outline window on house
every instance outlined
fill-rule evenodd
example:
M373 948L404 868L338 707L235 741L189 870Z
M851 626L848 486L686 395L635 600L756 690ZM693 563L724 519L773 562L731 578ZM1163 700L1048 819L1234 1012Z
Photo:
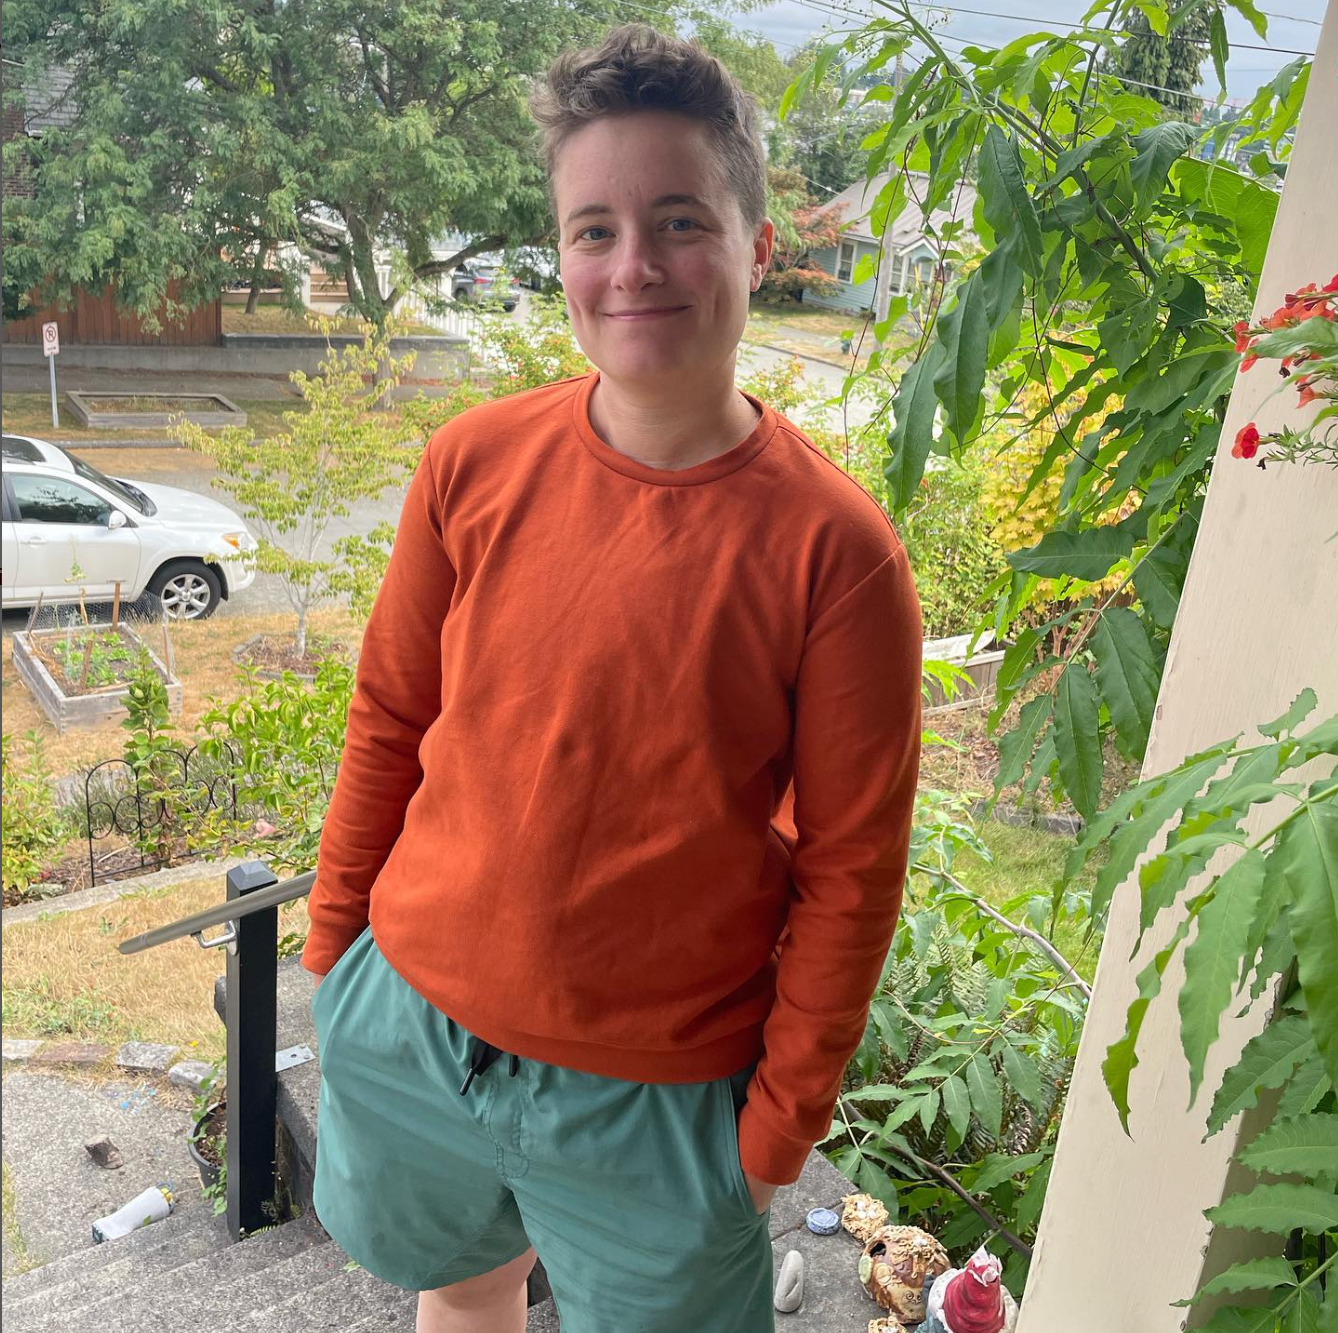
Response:
M839 281L847 282L851 281L855 257L856 247L854 242L845 241L840 246L837 275Z

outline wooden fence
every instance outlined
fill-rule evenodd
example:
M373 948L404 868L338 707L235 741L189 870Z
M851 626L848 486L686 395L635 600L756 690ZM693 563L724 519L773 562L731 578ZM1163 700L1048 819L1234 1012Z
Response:
M146 332L137 315L116 308L110 287L98 297L80 290L73 308L67 310L41 309L24 318L4 323L3 342L17 344L41 344L41 324L54 320L58 325L61 345L98 344L185 346L218 345L222 336L222 302L217 300L196 308L181 321L169 323L165 320L158 333Z

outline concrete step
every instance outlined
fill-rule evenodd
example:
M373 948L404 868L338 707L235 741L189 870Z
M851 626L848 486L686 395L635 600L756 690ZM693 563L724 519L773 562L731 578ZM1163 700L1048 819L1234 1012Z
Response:
M162 1327L236 1329L246 1324L254 1314L297 1292L310 1302L326 1283L347 1281L346 1258L313 1220L303 1218L210 1255L199 1263L163 1273L141 1288L133 1284L105 1293L105 1298L67 1318L51 1312L37 1324L18 1319L5 1333L109 1333L142 1333L145 1328Z
M160 1269L173 1263L181 1253L193 1254L202 1237L212 1249L229 1243L223 1219L214 1217L208 1209L199 1208L173 1214L162 1221L137 1230L124 1237L73 1252L56 1261L5 1280L3 1284L3 1304L6 1312L22 1307L28 1302L85 1282L96 1274L99 1282L114 1279L114 1274L128 1264L156 1265Z

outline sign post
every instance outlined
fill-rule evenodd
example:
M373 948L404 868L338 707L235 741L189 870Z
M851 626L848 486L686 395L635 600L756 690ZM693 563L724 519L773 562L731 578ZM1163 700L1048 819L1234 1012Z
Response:
M42 341L44 354L48 359L50 370L51 409L53 428L59 428L56 385L55 358L59 351L58 325L55 321L42 324Z

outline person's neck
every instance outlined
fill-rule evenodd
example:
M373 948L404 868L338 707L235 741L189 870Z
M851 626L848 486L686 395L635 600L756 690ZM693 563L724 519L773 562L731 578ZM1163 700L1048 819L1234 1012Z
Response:
M727 375L711 385L694 384L688 393L681 388L672 394L615 383L601 373L589 403L590 422L597 435L617 451L645 465L674 471L698 465L728 451L750 435L760 417L752 403L733 385L733 366Z

